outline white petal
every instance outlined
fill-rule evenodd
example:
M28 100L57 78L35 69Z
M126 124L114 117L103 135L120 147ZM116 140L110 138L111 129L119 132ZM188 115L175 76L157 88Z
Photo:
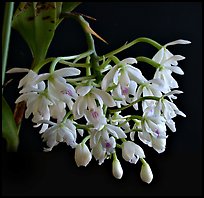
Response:
M27 107L26 111L25 112L25 118L27 119L31 114L33 109L31 107Z
M39 120L38 123L44 123L49 124L53 126L55 126L57 124L51 121L47 120L42 119L44 120Z
M54 73L54 75L61 76L61 77L72 76L78 75L82 72L78 69L76 68L61 68L63 69L56 70Z
M83 115L84 114L84 110L87 109L87 102L86 98L83 98L83 96L79 98L79 100L77 108L77 112L79 115Z
M139 138L142 142L150 147L152 147L151 135L149 133L145 132L139 132L138 135Z
M190 44L191 42L187 40L179 39L174 41L173 41L166 44L165 47L167 46L179 44Z
M143 83L147 81L145 77L143 76L141 71L138 69L134 67L129 65L127 68L128 74L130 78L130 79L135 81L139 84Z
M16 99L15 103L18 103L22 101L27 101L29 97L30 98L34 98L33 97L35 94L36 93L26 93L24 94L23 94ZM37 92L36 94L37 95Z
M127 138L127 137L123 130L120 128L119 127L108 124L107 125L107 129L110 130L108 131L112 133L111 134L117 138Z
M77 132L81 135L79 136L83 136L84 132L84 130L82 129L77 129Z
M125 58L127 59L123 59L121 62L121 63L130 64L134 64L135 63L136 65L137 61L135 58Z
M104 91L97 88L93 88L92 91L94 93L100 96L105 104L109 107L112 107L116 105L114 100L113 99L111 95Z
M182 75L185 73L183 71L180 67L176 66L167 66L169 67L165 67L171 70L172 72Z
M130 132L130 137L131 141L134 141L135 132Z
M161 63L165 66L171 66L172 65L177 66L178 64L177 60L178 61L185 59L185 57L180 55L174 55L170 57L164 60L165 61Z
M164 48L162 47L154 56L152 59L154 61L158 63L161 63L163 59L164 55Z
M118 67L116 64L104 77L101 83L101 86L102 90L106 90L110 84L113 80L113 77L115 73L118 69Z
M64 142L68 143L66 144L69 145L73 148L77 145L76 144L75 139L76 139L71 131L67 128L65 129L66 128L62 128L61 132L64 133Z
M175 113L184 117L186 117L186 116L183 112L179 110L175 110Z
M113 82L116 86L118 83L119 77L120 69L116 70L116 71L113 77L112 76L113 80Z
M88 93L89 93L92 88L92 86L83 86L78 88L77 87L77 92L80 96L84 96Z
M175 90L171 91L165 94L165 96L169 96L175 94L180 94L184 92L179 90L178 90Z
M33 80L37 80L35 78L37 77L37 73L32 71L33 70L29 70L28 74L23 77L19 82L18 88L19 88L25 85L26 84L35 84L38 82Z
M43 133L48 127L48 124L43 124L41 130L40 129L39 134Z
M38 83L42 81L44 81L48 79L50 75L50 73L46 73L44 74L40 74L37 78L36 83Z
M92 91L93 96L98 100L100 106L103 107L103 103L104 103L101 97L93 92ZM94 105L97 106L95 102L95 99L94 101ZM92 104L92 106L93 106L93 105Z
M121 75L119 79L121 79L119 81L121 82L119 83L125 86L128 86L130 82L129 75L128 77L128 72L124 71L121 71Z
M25 68L13 68L9 70L5 73L16 73L29 72L29 69Z
M168 119L166 123L167 125L170 129L172 132L176 132L175 122L171 119L169 121Z
M163 72L164 76L163 74L164 79L171 89L172 88L178 88L178 84L176 80L171 76L171 74L170 70L164 70Z
M152 138L152 147L159 153L161 153L165 151L166 145L166 138Z
M130 81L129 88L129 93L134 96L136 94L137 84L135 81Z
M105 151L102 146L100 142L92 149L92 153L96 160L101 160L101 164L102 162L105 157Z
M72 121L68 119L67 119L65 123L65 126L71 130L71 131L75 131L76 129L76 128Z

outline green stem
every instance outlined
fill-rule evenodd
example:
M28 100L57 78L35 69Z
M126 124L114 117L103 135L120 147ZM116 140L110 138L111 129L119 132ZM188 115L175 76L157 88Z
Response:
M91 59L90 61L91 65L91 68L93 72L93 73L96 77L96 80L97 82L101 80L102 76L101 71L100 73L99 62L98 56L95 49L95 47L94 40L90 31L89 24L82 16L77 16L76 18L77 20L80 24L85 33L87 43L88 47L88 49L93 51L94 52L90 55Z
M149 64L156 68L159 68L160 66L160 64L147 57L141 56L137 57L136 56L136 60L140 62L144 62Z
M3 25L2 36L2 85L4 84L5 76L6 67L7 63L8 53L10 39L11 29L12 18L14 6L14 2L6 2L5 5L5 9ZM3 89L2 87L2 91L3 93Z
M116 64L120 63L120 60L115 56L111 56L110 59Z
M89 76L80 77L72 79L68 79L65 81L70 82L82 81L87 80L94 79L95 76L93 75Z
M142 97L126 106L120 108L114 109L109 109L109 112L112 113L124 110L134 105L135 104L140 102L144 100L155 100L159 101L160 98L159 97L151 96L144 96L146 97Z
M75 59L81 57L86 57L87 56L92 52L88 51L83 53L82 54L70 56L64 57L58 57L55 59L54 60L51 65L50 68L50 73L54 72L56 65L59 61L64 60L70 60Z
M103 58L103 56L107 57L106 58L114 55L126 49L127 49L132 46L140 42L144 42L152 45L158 49L158 50L162 48L162 45L161 45L155 41L151 39L145 37L142 37L138 38L129 43L124 45L117 49L100 57L99 56L99 60L102 60Z
M141 161L143 165L147 163L143 158L140 158L140 162Z
M78 67L85 68L90 67L90 65L85 63L74 63L62 60L60 61L59 62L59 63L73 67Z
M68 118L71 114L73 112L69 111L64 117L62 121L62 123L65 123Z
M118 127L120 127L127 123L128 122L133 119L136 119L141 120L142 118L143 117L136 115L132 115L134 116L131 116L127 118L126 119L125 121L118 125Z
M139 129L131 129L127 131L125 131L125 133L136 132L143 132L143 130L138 128Z
M57 58L52 57L50 58L48 58L44 60L39 64L33 68L33 72L34 70L37 74L39 71L42 67L50 62L51 62Z
M113 160L117 160L117 156L115 151L113 154Z
M83 144L87 143L85 142L87 141L90 139L90 135L87 136L83 139L81 143Z
M79 124L75 124L78 129L84 129L88 131L91 129L89 128L94 126L92 125L87 125Z

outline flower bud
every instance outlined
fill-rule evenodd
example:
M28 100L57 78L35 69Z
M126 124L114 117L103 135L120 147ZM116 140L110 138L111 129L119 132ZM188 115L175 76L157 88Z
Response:
M89 150L89 149L86 144L83 144L81 143L77 145L75 151L75 160L78 167L81 166L87 166L87 164L91 161L92 157L92 155L90 151Z
M142 164L143 162L141 169L140 176L142 180L143 181L149 184L152 180L153 178L153 174L149 165L143 158L142 160Z
M123 174L123 170L119 160L117 158L113 160L112 165L112 173L115 178L120 179L122 178Z

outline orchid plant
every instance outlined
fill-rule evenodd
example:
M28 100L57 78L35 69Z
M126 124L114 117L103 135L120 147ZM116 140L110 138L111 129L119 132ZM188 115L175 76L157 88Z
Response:
M178 61L182 60L186 57L179 55L174 55L167 49L169 45L184 44L188 44L191 42L181 39L162 45L155 41L149 38L143 37L138 38L104 55L98 55L96 51L93 35L105 42L101 37L92 30L84 15L72 12L73 8L73 3L71 9L66 12L57 15L55 29L66 15L78 21L86 35L88 50L80 54L58 57L45 58L46 51L41 59L35 53L33 45L38 46L27 39L29 45L34 53L34 62L31 68L10 68L6 74L24 72L25 76L20 81L18 86L20 95L15 102L17 106L16 111L19 111L19 104L25 103L25 119L32 118L35 127L39 128L39 133L46 144L44 151L50 151L60 143L66 143L71 149L75 149L75 154L74 158L77 166L87 166L93 159L97 160L99 165L103 164L107 160L112 160L112 173L115 178L121 179L123 175L123 170L122 165L118 158L118 153L122 153L122 158L129 163L136 164L140 161L142 165L140 175L143 182L150 183L153 178L153 174L149 164L146 160L146 156L142 146L147 145L153 148L156 152L161 153L165 151L167 138L167 130L176 131L176 126L173 119L178 115L187 116L178 108L174 102L177 99L176 94L184 93L178 89L179 87L173 73L184 75L183 71L178 65ZM155 55L149 58L144 56L134 57L130 56L122 60L118 54L125 50L138 43L146 43L152 46L155 50ZM13 18L14 28L18 29L18 25L26 25L20 22L24 19L23 14L27 12L31 4L27 4L21 5L21 12ZM155 68L154 72L151 79L147 79L138 67L142 61ZM54 1L56 10L63 10L62 4L58 5ZM45 66L49 66L49 72L45 73L41 72ZM35 9L41 8L43 13L42 5L37 3ZM141 144L136 144L135 138L140 140ZM24 31L22 35L27 38ZM19 19L21 14L23 19Z

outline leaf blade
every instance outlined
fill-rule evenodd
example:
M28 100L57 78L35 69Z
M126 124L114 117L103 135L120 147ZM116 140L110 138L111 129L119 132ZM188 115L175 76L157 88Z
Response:
M7 102L3 96L2 97L2 134L3 138L5 138L7 142L7 150L10 151L17 151L19 143L19 141L18 130L14 119L13 114Z

